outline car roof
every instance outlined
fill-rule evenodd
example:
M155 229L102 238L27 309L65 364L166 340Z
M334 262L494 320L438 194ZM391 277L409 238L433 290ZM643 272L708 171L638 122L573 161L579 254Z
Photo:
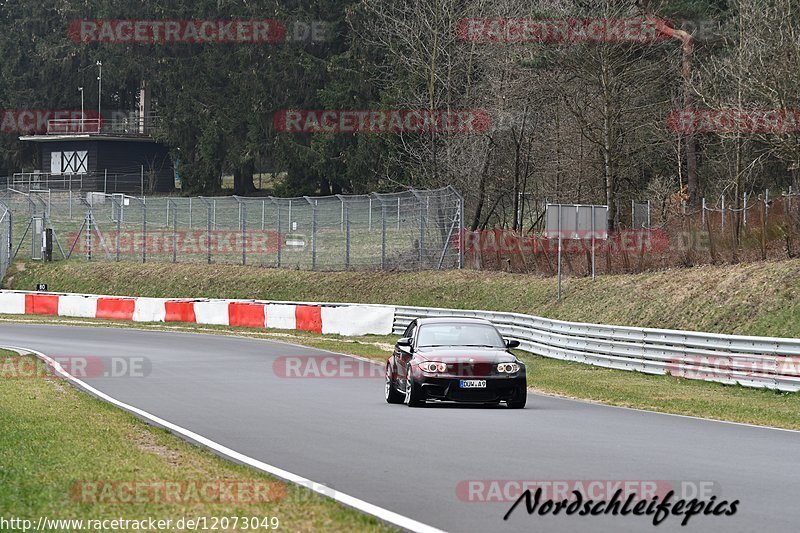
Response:
M450 323L479 324L493 325L490 321L482 318L462 317L452 316L454 317L439 317L417 318L417 324L420 325L438 323Z

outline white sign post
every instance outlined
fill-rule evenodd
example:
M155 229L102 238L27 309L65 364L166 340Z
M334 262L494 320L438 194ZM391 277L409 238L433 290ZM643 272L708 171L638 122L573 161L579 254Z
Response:
M608 239L607 215L609 206L601 205L555 204L547 204L545 219L545 237L549 238L558 237L557 282L557 300L560 301L561 293L561 271L562 243L565 237L572 240L591 241L592 280L595 280L595 243L597 239L604 240Z

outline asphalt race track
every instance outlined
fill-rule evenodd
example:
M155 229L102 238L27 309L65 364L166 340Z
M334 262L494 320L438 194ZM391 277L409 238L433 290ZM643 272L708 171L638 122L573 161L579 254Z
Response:
M751 531L788 532L800 529L800 512L796 491L800 474L800 433L656 414L530 394L526 410L441 406L414 409L384 403L382 378L288 378L276 376L272 366L278 356L327 355L321 351L279 342L210 335L72 326L4 324L0 326L0 345L26 347L52 356L147 357L151 367L147 377L96 377L84 381L105 393L251 457L308 478L365 501L446 531ZM506 522L502 518L513 502L489 503L462 501L455 491L460 482L470 480L657 480L679 486L680 481L713 482L718 500L741 500L735 516L694 516L685 528L675 516L654 528L651 517L528 516L522 503Z

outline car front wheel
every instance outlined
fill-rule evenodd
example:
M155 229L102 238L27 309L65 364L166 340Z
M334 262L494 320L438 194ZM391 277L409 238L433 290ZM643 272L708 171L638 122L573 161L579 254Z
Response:
M408 376L404 403L410 407L417 407L423 405L424 401L421 389L417 384L415 384L411 375L411 370L409 367L407 375Z
M521 409L526 406L527 396L527 388L520 388L517 392L515 400L510 400L506 402L508 407L512 409Z
M404 397L401 393L396 390L392 374L391 366L387 364L386 368L385 387L385 398L387 402L391 404L398 404L403 403Z

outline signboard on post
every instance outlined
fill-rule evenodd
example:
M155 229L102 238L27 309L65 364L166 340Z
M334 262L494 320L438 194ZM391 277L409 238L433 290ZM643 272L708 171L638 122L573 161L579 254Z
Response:
M608 227L607 223L608 205L554 204L546 204L544 237L558 239L558 247L557 276L558 280L557 293L557 299L560 300L561 292L561 266L562 244L563 239L591 241L592 278L595 279L595 241L608 239Z

